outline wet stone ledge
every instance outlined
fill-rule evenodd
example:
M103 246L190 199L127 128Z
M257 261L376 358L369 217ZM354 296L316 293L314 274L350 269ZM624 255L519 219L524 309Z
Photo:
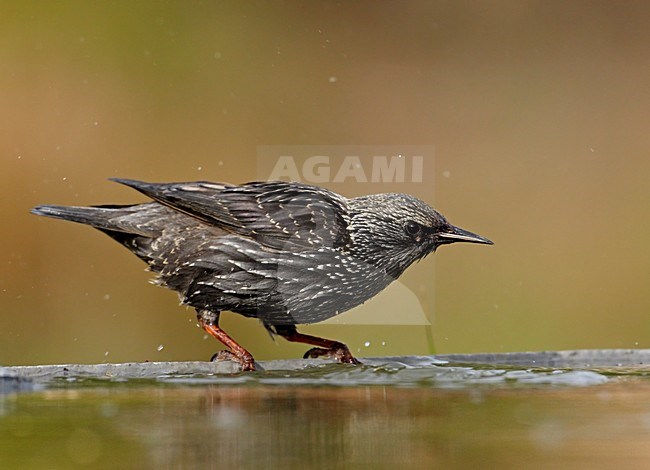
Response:
M530 368L585 369L621 367L650 367L650 349L585 350L499 353L467 354L447 354L431 356L409 356L362 358L364 365L373 367L393 364L408 367L422 368L431 366L474 365L502 367ZM231 361L217 362L154 362L109 364L76 364L0 367L0 393L30 390L34 384L46 383L50 380L64 378L87 378L120 380L141 379L154 379L162 377L230 375L239 372L239 366ZM321 359L289 359L264 361L257 363L258 370L271 371L297 371L329 362Z
M13 368L4 367L0 367L0 395L9 393L34 390L34 385L32 379L21 374Z
M457 354L435 355L437 359L448 361L452 363L484 364L498 366L532 367L589 369L594 368L650 366L650 349L590 349L585 350L550 351L534 352L487 353L473 354Z

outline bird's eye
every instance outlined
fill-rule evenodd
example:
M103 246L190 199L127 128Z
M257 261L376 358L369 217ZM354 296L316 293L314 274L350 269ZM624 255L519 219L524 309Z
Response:
M408 221L404 226L406 233L410 235L411 236L416 236L420 234L422 230L422 229L421 225L416 222L412 221Z

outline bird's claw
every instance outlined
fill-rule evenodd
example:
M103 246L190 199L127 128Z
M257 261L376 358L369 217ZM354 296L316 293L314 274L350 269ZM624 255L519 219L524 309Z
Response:
M343 363L360 365L362 363L353 357L346 345L341 345L341 346L329 349L315 347L307 351L303 356L304 359L310 358L329 357Z
M241 372L248 371L255 371L255 365L254 360L251 355L251 357L241 357L228 350L221 350L216 353L211 357L210 362L225 361L229 360L238 363L241 367Z

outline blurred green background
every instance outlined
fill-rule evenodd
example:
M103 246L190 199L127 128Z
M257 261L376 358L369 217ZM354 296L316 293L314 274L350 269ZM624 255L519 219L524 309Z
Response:
M31 216L28 209L39 203L82 205L144 201L137 193L105 180L115 176L157 181L206 180L240 182L255 179L259 145L435 145L434 205L454 223L495 240L494 247L448 246L408 270L399 286L376 301L399 317L413 304L423 309L433 326L312 326L303 330L344 340L360 355L407 354L457 352L650 347L650 28L650 4L644 2L569 1L433 2L427 0L402 2L0 2L0 139L1 177L0 360L1 364L206 359L220 346L195 327L194 312L178 306L176 294L148 284L143 263L102 234L89 228ZM225 313L221 325L259 358L298 357L306 348L271 339L256 321ZM366 193L365 186L348 184L347 196Z

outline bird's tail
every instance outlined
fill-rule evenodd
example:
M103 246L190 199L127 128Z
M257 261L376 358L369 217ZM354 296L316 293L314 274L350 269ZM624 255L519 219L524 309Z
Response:
M30 210L33 214L85 224L95 228L106 234L129 249L150 265L152 261L151 255L152 251L150 245L155 238L160 235L161 228L169 217L169 209L154 203L130 205L91 206L87 207L48 205L39 205Z
M111 221L116 215L117 210L130 206L106 206L84 207L70 206L48 205L40 205L31 209L31 213L38 215L80 223L92 226L99 229L115 229L114 225Z
M60 206L58 205L39 205L31 209L32 214L44 216L81 223L91 225L96 224L98 217L98 212L102 212L96 208L88 207Z

